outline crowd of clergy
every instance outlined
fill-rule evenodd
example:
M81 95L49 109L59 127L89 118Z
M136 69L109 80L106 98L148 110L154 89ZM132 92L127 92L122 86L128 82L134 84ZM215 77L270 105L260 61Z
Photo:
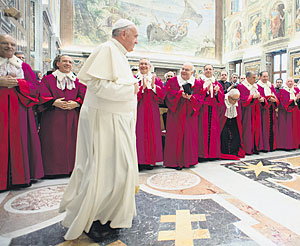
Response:
M136 141L139 169L150 169L162 161L164 166L179 170L193 166L204 160L219 159L228 159L237 160L248 154L254 154L281 149L298 149L300 142L300 101L300 91L292 78L288 78L283 85L282 79L276 80L276 88L269 81L268 71L261 71L257 79L255 72L247 72L245 76L232 75L229 82L227 72L222 70L220 81L215 80L213 65L205 65L203 74L196 79L194 66L190 63L184 63L179 74L175 76L174 72L168 72L163 81L151 71L151 65L148 59L140 58L138 72L134 75L139 81L136 128ZM0 171L0 191L28 186L35 180L45 177L56 177L70 174L74 168L78 122L81 105L83 104L86 88L84 81L80 82L72 70L73 59L66 55L59 55L53 62L53 71L42 77L40 72L35 73L26 62L23 52L15 52L16 42L10 35L0 35ZM160 109L164 107L168 109L164 119L166 134L162 134Z

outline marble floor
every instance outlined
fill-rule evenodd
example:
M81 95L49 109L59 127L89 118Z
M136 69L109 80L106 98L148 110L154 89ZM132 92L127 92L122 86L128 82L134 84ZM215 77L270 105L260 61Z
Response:
M136 195L137 215L134 219L132 229L104 230L99 233L99 237L93 239L85 234L73 241L64 241L63 236L67 230L60 223L65 214L59 214L57 209L65 187L68 182L68 178L58 179L42 179L28 188L0 193L0 245L24 245L95 246L100 245L121 246L148 246L152 245L165 246L219 245L226 246L248 246L257 245L300 246L300 150L295 151L277 151L249 156L240 161L226 161L222 160L199 163L196 167L179 171L159 166L153 169L140 172L140 192Z

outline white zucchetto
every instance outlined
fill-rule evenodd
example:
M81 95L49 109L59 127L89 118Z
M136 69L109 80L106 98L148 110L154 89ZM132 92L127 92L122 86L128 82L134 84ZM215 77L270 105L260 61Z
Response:
M112 31L120 28L124 28L131 25L135 25L133 22L126 19L119 19L119 20L115 22L112 28Z

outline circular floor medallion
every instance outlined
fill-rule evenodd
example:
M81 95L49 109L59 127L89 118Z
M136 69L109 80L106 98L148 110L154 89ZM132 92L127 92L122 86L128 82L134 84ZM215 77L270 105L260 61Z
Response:
M187 189L195 186L201 182L200 178L196 175L190 173L182 172L167 172L165 173L160 173L152 176L148 178L147 183L148 185L153 187L154 188L166 190L176 190Z
M32 213L43 212L56 209L58 208L63 195L64 190L66 186L64 185L56 185L58 186L53 186L36 189L23 193L12 198L5 204L4 208L8 211L14 213Z

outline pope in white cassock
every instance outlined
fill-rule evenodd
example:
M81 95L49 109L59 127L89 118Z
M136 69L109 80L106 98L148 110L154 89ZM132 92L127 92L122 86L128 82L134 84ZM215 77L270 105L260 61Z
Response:
M102 225L110 221L110 228L131 228L133 218L136 214L135 193L138 186L138 173L135 130L136 122L137 95L138 87L137 81L133 76L125 53L132 51L137 41L138 34L135 24L122 18L116 22L113 27L111 40L99 46L89 57L77 77L88 86L84 102L80 112L75 167L62 199L59 210L61 212L67 211L62 224L69 228L65 236L66 241L78 238L83 231L89 232L93 221L99 221Z

